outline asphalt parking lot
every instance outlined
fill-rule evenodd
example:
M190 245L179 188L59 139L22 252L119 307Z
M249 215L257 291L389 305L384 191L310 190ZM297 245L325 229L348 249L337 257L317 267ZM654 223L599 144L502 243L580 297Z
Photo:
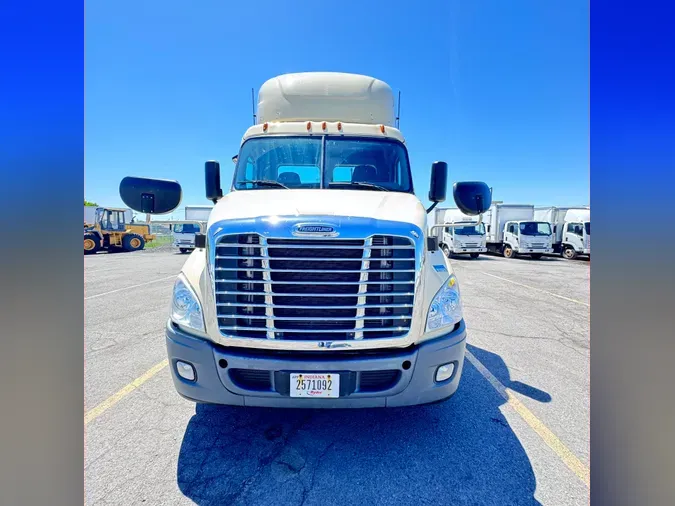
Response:
M167 318L173 280L187 257L165 248L134 253L101 254L85 257L85 489L87 505L121 504L326 505L459 504L530 504L573 505L589 503L590 435L590 262L547 257L537 260L482 256L476 260L452 259L460 284L468 333L468 353L459 390L449 401L439 405L385 410L284 410L199 406L182 399L174 389L166 363L163 329Z

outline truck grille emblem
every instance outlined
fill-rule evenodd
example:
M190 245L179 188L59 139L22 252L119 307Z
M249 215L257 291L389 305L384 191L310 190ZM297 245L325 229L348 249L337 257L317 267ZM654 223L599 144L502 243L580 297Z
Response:
M292 234L298 236L312 236L335 237L339 235L334 226L325 224L298 224L293 227Z

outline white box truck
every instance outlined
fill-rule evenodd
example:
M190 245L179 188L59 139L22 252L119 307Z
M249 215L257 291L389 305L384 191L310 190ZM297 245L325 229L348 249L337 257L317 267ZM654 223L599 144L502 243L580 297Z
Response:
M554 252L559 254L566 259L573 259L579 256L583 256L590 257L590 208L586 207L552 207L541 207L535 209L535 219L550 222L553 229L553 248Z
M174 246L179 249L181 253L188 253L194 250L195 246L195 235L200 232L200 225L193 223L182 223L173 225ZM195 205L185 206L185 220L199 222L205 225L208 221L209 216L214 206Z
M355 408L415 405L443 401L457 391L464 362L466 334L458 280L435 238L427 233L427 210L415 195L406 142L396 126L393 91L385 82L366 76L324 72L283 75L265 82L259 92L256 122L243 135L229 193L223 195L218 161L205 163L206 196L215 203L204 234L197 235L197 249L188 257L174 286L172 306L166 328L166 343L172 377L178 394L197 402L233 405L308 408ZM129 207L154 214L170 213L181 201L179 182L128 176L120 183L120 194ZM490 206L491 192L485 183L459 182L453 185L454 203L468 215L478 216ZM429 199L434 205L445 200L447 188L447 163L432 163Z
M534 219L534 205L512 205L500 203L494 203L488 211L484 213L483 220L487 230L487 247L490 252L500 254L508 258L512 258L518 255L528 255L534 259L539 259L545 254L553 253L552 243L553 237L550 223L546 221L538 221Z
M460 210L456 208L442 208L434 210L434 223L438 224L447 223L454 224L454 227L436 228L436 233L438 237L440 246L443 252L449 257L452 255L468 255L474 259L479 257L480 253L487 252L485 227L483 223L476 225L476 218L465 214Z

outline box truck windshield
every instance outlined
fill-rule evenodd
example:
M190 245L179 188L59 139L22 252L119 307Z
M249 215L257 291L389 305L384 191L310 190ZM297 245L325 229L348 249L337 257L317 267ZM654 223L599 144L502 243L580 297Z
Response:
M335 189L362 189L414 193L407 152L403 144L395 140L364 138L344 138L332 136L251 138L242 145L238 161L233 187L237 190L247 190L271 188L310 189L328 188Z
M485 235L485 230L484 226L481 222L481 224L477 226L463 226L452 228L445 229L450 233L454 232L455 235L462 235L466 236L477 235Z
M522 235L535 236L547 236L551 235L551 228L549 223L543 222L520 222L520 232Z
M178 224L174 226L174 232L180 234L195 234L200 232L199 226L195 224Z

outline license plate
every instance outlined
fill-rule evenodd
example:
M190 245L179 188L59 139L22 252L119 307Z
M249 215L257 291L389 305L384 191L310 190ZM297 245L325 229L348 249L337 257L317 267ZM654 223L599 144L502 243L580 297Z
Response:
M339 382L340 378L339 374L329 373L290 373L290 397L317 398L335 398L339 397Z

